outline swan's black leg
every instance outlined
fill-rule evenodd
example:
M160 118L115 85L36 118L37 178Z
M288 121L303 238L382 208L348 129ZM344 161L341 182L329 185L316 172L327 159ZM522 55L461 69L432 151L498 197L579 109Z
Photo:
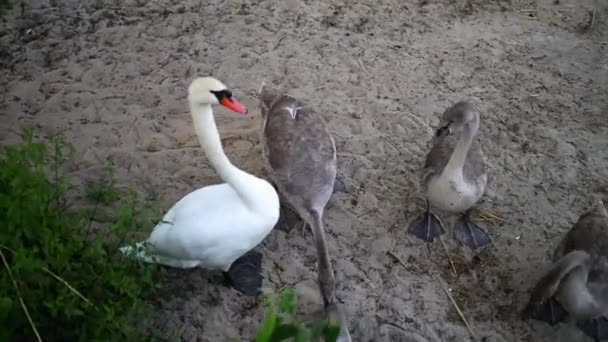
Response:
M485 231L475 224L470 220L470 215L471 211L469 209L464 215L463 222L457 225L454 229L454 238L462 244L467 246L473 249L477 249L492 243L491 239Z
M253 250L251 250L235 261L227 272L223 272L225 278L229 285L238 291L248 296L256 296L261 293L262 282L263 278L261 273L262 271L262 254Z
M445 233L442 222L436 215L431 212L430 207L428 200L427 201L427 210L412 223L409 227L408 232L413 235L424 241L428 242L432 242L437 237Z

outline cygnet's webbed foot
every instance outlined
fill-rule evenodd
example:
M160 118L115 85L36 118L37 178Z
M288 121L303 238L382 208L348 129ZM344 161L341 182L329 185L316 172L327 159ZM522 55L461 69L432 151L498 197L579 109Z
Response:
M275 228L285 232L285 233L289 233L298 223L302 222L302 220L297 213L286 205L281 204L280 211L280 216Z
M457 225L454 229L454 238L462 244L467 246L473 249L477 249L483 247L492 243L490 236L482 229L470 220L470 211L467 211L464 215L463 222Z
M411 224L408 230L409 233L412 234L418 238L427 242L432 242L437 237L445 233L442 222L436 215L431 212L427 201L427 210Z
M340 192L344 193L348 193L348 190L341 177L337 176L336 176L332 193L335 193L333 194Z
M561 322L565 322L568 316L568 313L557 300L553 296L546 301L542 303L535 303L531 302L527 305L522 314L522 319L532 319L545 322L553 326L554 325Z
M578 328L584 332L584 333L592 338L597 342L604 341L608 340L608 320L602 317L602 318L584 321L578 322L577 324Z
M226 280L230 286L247 296L256 296L261 293L262 282L263 278L261 273L262 271L262 254L253 250L251 250L243 255L233 263L228 271L223 273Z

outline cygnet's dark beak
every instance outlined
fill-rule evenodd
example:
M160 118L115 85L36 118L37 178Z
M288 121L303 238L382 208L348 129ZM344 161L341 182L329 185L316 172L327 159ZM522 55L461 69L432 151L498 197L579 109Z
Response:
M445 136L451 134L452 131L449 124L448 125L438 128L436 132L436 136L439 137Z

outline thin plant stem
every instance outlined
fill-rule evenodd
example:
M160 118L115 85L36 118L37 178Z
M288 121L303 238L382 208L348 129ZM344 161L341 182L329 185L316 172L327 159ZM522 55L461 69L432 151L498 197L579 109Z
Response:
M27 307L22 297L20 292L16 281L13 276L12 272L9 266L4 254L0 248L0 256L2 259L4 265L16 291L19 300L22 308L30 324L35 335L36 335L37 341L42 342L41 336L40 336L34 323L30 315Z

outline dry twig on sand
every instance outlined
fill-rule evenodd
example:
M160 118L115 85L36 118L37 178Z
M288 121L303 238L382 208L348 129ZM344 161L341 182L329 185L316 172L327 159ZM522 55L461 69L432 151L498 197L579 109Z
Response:
M476 217L482 221L487 222L494 224L503 223L509 223L509 221L500 217L489 211L477 208L476 209L477 213Z
M474 341L475 339L476 341L476 337L471 327L465 317L463 313L452 296L449 291L437 276L433 276L442 287L444 291L450 300L453 306L466 326Z
M439 238L443 246L449 261L455 276L458 276L458 274L454 264L453 260L449 251L446 244L441 236L439 236Z

